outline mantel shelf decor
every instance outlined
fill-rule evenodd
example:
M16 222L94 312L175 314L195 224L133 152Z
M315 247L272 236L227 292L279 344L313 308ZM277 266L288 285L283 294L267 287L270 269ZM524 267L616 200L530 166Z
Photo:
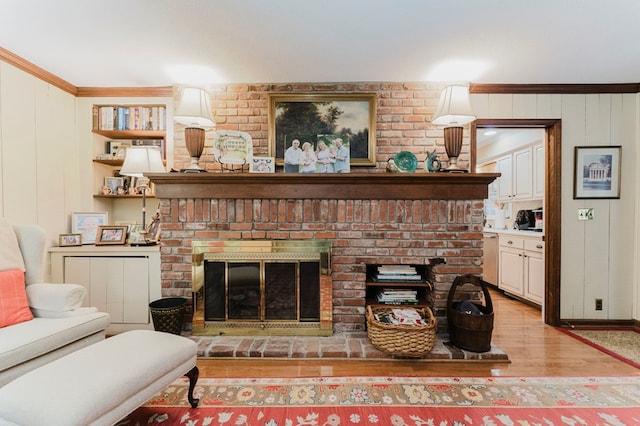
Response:
M231 174L217 173L195 174L167 173L152 173L146 174L156 186L156 198L221 198L244 199L403 199L407 200L430 199L450 199L454 200L473 199L483 200L488 197L488 185L498 177L500 173L471 173L459 174L437 173L352 173L348 175L338 174L266 174L238 173Z

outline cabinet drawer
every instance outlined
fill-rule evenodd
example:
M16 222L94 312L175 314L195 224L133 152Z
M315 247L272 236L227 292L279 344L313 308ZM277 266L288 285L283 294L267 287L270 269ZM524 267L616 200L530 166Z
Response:
M544 250L544 242L540 240L530 240L528 239L524 241L524 249L526 250L538 252L542 253Z
M525 239L510 235L501 235L499 238L499 242L500 246L505 247L519 249L524 249L524 240Z

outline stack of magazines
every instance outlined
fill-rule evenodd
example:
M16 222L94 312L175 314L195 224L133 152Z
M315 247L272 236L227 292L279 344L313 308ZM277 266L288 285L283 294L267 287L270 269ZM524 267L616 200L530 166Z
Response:
M390 312L385 314L374 314L374 317L377 321L389 324L400 325L425 325L425 320L421 317L419 313L413 309L394 309Z
M422 282L423 278L417 272L415 266L405 265L382 265L377 267L377 274L372 277L374 281L379 282Z
M383 304L417 304L418 302L417 290L407 289L383 289L378 292L377 297L378 303Z

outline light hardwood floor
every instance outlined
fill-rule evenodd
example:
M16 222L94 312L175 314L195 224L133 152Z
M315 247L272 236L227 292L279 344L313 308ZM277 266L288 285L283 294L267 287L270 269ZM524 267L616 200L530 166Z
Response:
M640 375L640 370L603 353L543 323L540 311L521 303L492 292L492 299L495 314L492 341L509 355L511 363L471 362L446 362L399 360L380 360L372 361L347 359L343 360L301 359L258 359L254 358L232 359L198 359L201 377L300 377L323 376L547 376L601 376Z

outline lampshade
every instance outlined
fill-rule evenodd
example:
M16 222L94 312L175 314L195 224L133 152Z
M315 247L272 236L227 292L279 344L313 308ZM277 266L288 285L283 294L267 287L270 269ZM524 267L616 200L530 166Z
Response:
M126 176L143 177L143 173L163 173L165 170L160 150L156 147L144 146L132 146L127 149L123 165L120 171L120 174Z
M188 127L196 127L200 128L207 127L211 127L215 125L210 107L210 101L208 92L199 88L188 87L183 89L180 100L174 114L173 120Z
M471 107L469 96L469 90L467 85L451 85L444 88L441 93L439 103L434 117L431 123L439 125L453 125L460 126L474 121L476 117Z

